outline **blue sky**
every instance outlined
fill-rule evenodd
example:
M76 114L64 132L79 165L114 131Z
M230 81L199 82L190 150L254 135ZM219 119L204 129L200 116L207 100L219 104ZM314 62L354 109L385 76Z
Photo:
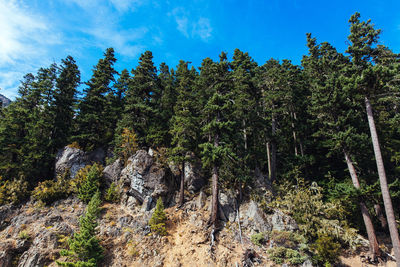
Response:
M16 96L18 85L23 75L29 72L35 73L39 67L45 67L54 62L58 63L68 55L73 56L79 65L82 75L82 81L89 80L92 69L107 47L114 47L118 61L116 65L117 70L134 68L141 53L147 50L153 51L155 64L166 62L170 67L175 67L180 59L191 61L196 68L206 56L217 59L220 52L225 50L231 57L235 47L247 52L260 64L271 58L291 60L298 65L303 55L307 53L305 33L310 32L321 41L328 41L341 51L345 51L348 32L348 18L356 11L360 12L363 20L371 18L376 27L382 29L381 42L389 47L395 52L400 53L400 1L363 0L349 1L340 0L332 1L267 0L263 1L211 0L176 1L131 0L0 0L0 89L0 93L12 99Z

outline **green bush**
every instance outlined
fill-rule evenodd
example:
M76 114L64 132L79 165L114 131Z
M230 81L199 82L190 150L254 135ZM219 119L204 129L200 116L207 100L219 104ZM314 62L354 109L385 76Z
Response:
M293 249L299 247L300 244L306 244L307 240L301 235L295 232L289 231L281 231L273 230L270 235L270 239L274 241L274 244L288 248L292 248Z
M151 231L157 234L162 235L167 235L166 226L166 222L167 218L165 213L164 210L164 206L161 197L157 200L157 203L154 211L150 219L149 224Z
M103 254L104 250L101 246L99 240L96 236L97 233L96 228L98 226L97 219L100 212L100 206L101 202L100 197L100 193L98 190L90 200L85 213L80 219L79 228L79 232L75 233L72 239L68 240L69 250L63 250L59 253L63 256L67 256L67 262L61 262L57 261L57 264L62 266L87 267L97 266L97 263L103 259Z
M267 250L268 255L271 260L278 264L288 263L290 264L297 265L301 264L305 261L306 261L308 257L304 254L296 250L290 248L280 247L274 247Z
M322 188L318 186L315 182L310 184L306 183L301 179L297 179L297 185L285 184L280 187L280 196L270 204L273 206L292 216L298 224L301 232L309 241L316 240L320 234L325 234L330 235L354 248L359 242L356 229L349 227L345 217L346 212L341 204L336 201L325 201L322 192Z
M341 247L341 246L333 237L326 235L320 235L312 247L316 252L316 255L312 258L316 261L325 265L329 265L337 262L340 253Z
M102 179L102 167L96 163L90 167L90 168L83 180L80 186L78 184L78 198L85 202L86 203L88 203L96 192L99 191L100 184Z
M41 201L47 205L48 205L57 200L67 198L71 193L71 187L69 181L66 179L69 174L65 174L58 177L56 181L52 180L47 180L39 183L35 188L32 193L32 197L37 201Z
M15 204L19 203L25 199L29 198L28 184L25 180L21 178L21 179L11 181L7 180L4 181L2 177L0 175L0 205L8 204L11 203Z
M108 189L107 190L104 199L107 201L111 203L118 203L120 200L120 192L115 183L112 183Z
M251 235L250 239L253 244L258 246L262 246L265 242L266 241L265 238L265 234L261 232L262 233L258 233Z

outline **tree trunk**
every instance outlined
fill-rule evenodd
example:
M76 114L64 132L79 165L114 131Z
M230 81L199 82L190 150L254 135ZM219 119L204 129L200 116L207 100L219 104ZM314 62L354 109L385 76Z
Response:
M294 144L294 151L296 157L298 154L297 143L297 139L295 130L295 126L294 122L295 118L295 113L294 115L291 111L290 115L291 114L292 121L291 122L292 132Z
M212 171L212 199L211 208L212 206L211 213L211 222L215 227L218 221L218 207L219 203L218 198L218 169L216 165L214 164Z
M276 179L276 149L276 140L275 142L276 134L276 120L274 114L272 114L272 132L271 151L271 182L275 181Z
M184 201L184 186L185 170L185 161L183 161L182 164L181 178L180 185L180 190L179 207L181 207L183 205Z
M272 171L271 168L271 159L270 146L270 142L268 142L266 143L267 155L268 171L269 177L268 175L270 182L271 180L271 174L272 176L271 171Z
M247 136L246 124L245 120L242 120L243 131L244 147L244 148L246 152L248 147Z
M379 247L370 214L364 202L360 199L359 203L367 233L369 242L370 252L373 259L376 259L377 256L380 256L380 252ZM358 189L360 188L360 186L356 172L354 166L350 157L346 151L344 151L344 153L346 161L352 180L354 187Z
M376 216L377 216L381 224L382 229L387 230L387 225L388 227L387 221L383 213L383 211L380 204L375 204L374 207L375 213L376 211Z
M384 203L385 211L387 218L389 229L390 234L397 264L397 266L400 266L400 243L399 236L394 214L392 203L387 182L386 175L384 167L377 134L371 105L368 98L365 96L365 101L367 114L371 135L374 150L378 172L380 183L382 195Z

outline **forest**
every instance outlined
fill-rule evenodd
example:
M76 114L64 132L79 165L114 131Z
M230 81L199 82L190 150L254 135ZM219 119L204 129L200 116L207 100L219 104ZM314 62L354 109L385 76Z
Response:
M41 68L35 74L29 73L24 76L19 87L18 96L9 106L0 108L0 204L24 202L41 182L55 179L54 163L58 151L68 145L91 151L101 148L107 151L108 161L125 160L139 149L153 149L178 165L184 164L195 156L200 159L207 174L212 195L211 225L218 225L218 192L222 187L238 191L243 198L249 197L254 189L253 180L256 173L263 173L271 185L277 188L285 185L309 187L316 183L323 192L322 203L336 203L341 209L340 220L369 238L371 255L381 255L375 232L390 233L396 258L400 258L400 244L398 232L400 209L400 56L379 42L381 31L369 20L363 21L358 12L349 19L348 48L342 53L329 43L320 41L309 32L305 37L308 53L302 57L301 65L294 65L289 59L279 60L273 58L260 65L246 52L236 49L231 59L226 52L221 52L217 61L206 56L199 67L191 66L190 62L182 60L173 68L163 63L155 67L152 52L146 51L141 55L137 66L131 70L117 71L114 66L117 60L113 48L108 48L92 70L92 77L82 83L79 69L73 57L68 56L59 63ZM181 181L180 206L184 201L184 185Z

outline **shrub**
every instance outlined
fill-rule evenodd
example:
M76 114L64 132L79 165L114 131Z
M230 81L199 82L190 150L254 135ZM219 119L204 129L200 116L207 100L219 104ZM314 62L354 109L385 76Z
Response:
M100 182L102 178L102 167L96 163L91 166L87 175L81 185L78 189L78 198L87 203L88 203L96 192L99 191L100 183Z
M341 247L339 243L332 237L325 234L321 234L318 238L312 247L316 252L316 255L312 258L315 260L319 263L323 263L324 265L328 265L332 263L336 263L337 262Z
M78 142L75 141L73 142L72 143L67 145L67 147L74 148L82 150L82 149Z
M265 234L263 233L255 233L257 234L253 234L250 238L251 241L254 245L261 246L265 243Z
M30 235L24 230L20 232L19 233L18 238L23 240L27 240L30 239Z
M97 219L100 211L100 206L101 202L100 197L100 193L98 190L90 200L85 213L80 219L79 228L79 232L74 234L73 238L68 241L69 246L69 250L63 250L59 253L63 256L67 256L67 262L61 262L57 261L57 264L63 266L97 266L97 264L103 257L104 250L101 246L99 240L96 236Z
M306 239L301 235L295 232L287 231L279 231L275 230L271 232L270 239L275 241L273 242L278 246L282 246L287 248L291 248L293 249L299 247L300 244L306 244Z
M292 248L278 247L274 247L267 250L268 255L271 260L278 264L289 263L294 265L298 265L303 263L303 262L307 260L307 255L303 254L296 250L290 249Z
M56 181L52 180L47 180L39 183L37 187L33 190L32 195L33 198L38 201L41 201L47 205L48 205L57 200L62 199L68 197L71 193L70 183L66 178L70 174L66 174L58 177Z
M15 204L19 203L25 199L29 197L28 184L23 178L16 180L11 181L7 180L3 181L3 179L0 175L0 205L8 204L11 203Z
M166 222L167 218L165 213L164 210L164 206L161 197L157 200L157 203L154 211L150 219L149 224L151 231L160 235L167 235L166 226Z
M112 183L108 189L107 190L104 199L109 202L112 203L118 203L120 199L120 192L115 183Z
M123 128L121 133L117 136L116 141L115 154L123 160L126 165L128 158L134 154L138 149L138 145L137 136L134 130L133 129Z
M348 244L353 247L359 242L357 235L357 230L349 227L345 219L345 212L342 207L338 202L332 201L323 202L322 188L318 186L315 182L310 184L305 183L302 179L297 179L297 185L286 184L282 185L279 191L281 192L280 197L273 201L271 205L292 216L298 224L301 232L309 241L316 240L319 234L325 234L330 235Z

